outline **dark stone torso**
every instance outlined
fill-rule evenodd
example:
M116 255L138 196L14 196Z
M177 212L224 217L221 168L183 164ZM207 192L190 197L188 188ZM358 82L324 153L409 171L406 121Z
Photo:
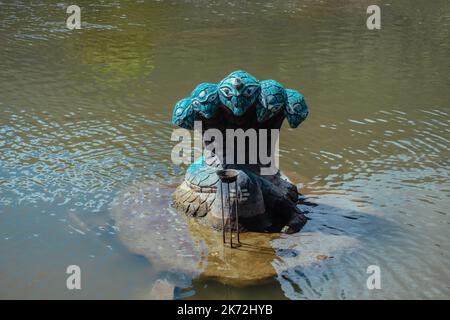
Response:
M263 123L259 123L256 118L256 103L241 117L234 116L231 111L224 107L219 108L217 116L211 119L202 119L202 135L209 129L217 129L223 134L224 159L223 164L227 165L228 164L225 159L226 155L227 138L226 131L228 129L238 130L239 129L243 130L244 132L250 129L254 129L256 131L257 141L251 141L247 138L245 142L245 154L246 164L249 164L249 154L250 150L256 151L258 158L258 164L260 164L259 151L260 143L265 143L267 152L265 154L270 157L273 153L272 139L274 134L270 129L280 129L285 117L282 113L278 113L274 117ZM260 129L266 129L268 139L260 139L261 132ZM238 139L234 139L234 150L237 150ZM237 155L235 154L235 159L234 164L237 164ZM206 147L211 142L205 142Z

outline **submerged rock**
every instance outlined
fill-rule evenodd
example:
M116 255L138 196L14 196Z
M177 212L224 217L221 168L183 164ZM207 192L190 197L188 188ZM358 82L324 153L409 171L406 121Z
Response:
M118 194L112 205L112 215L119 230L119 238L132 252L145 256L160 272L169 271L186 275L190 279L195 278L214 279L224 283L240 286L256 283L273 278L276 273L270 262L275 258L275 251L271 246L271 241L278 235L263 233L251 233L241 234L241 244L235 248L230 248L229 244L223 244L222 234L202 225L193 222L187 219L170 206L172 190L170 186L148 182L135 185ZM233 240L237 245L237 238Z
M198 275L202 268L201 264L203 257L207 252L205 247L191 236L184 218L177 213L169 204L170 195L173 189L166 185L153 182L147 182L134 185L119 193L114 200L111 207L112 216L119 231L119 238L132 252L145 256L158 271L171 270L194 277Z
M175 293L175 288L174 284L165 279L158 279L153 286L148 297L147 298L151 300L170 300L174 299Z
M230 247L229 240L229 233L225 234L227 243L223 244L222 234L207 227L191 222L189 228L194 237L204 242L208 249L208 260L205 268L198 278L203 279L214 279L222 283L237 286L243 286L262 283L271 280L276 276L276 272L271 263L276 257L275 252L271 245L271 241L280 235L277 234L248 232L240 234L240 242L238 245L236 234L233 234L233 248Z
M284 286L290 283L284 281L286 277L296 278L295 271L328 261L340 250L357 246L359 241L346 235L335 235L322 232L322 224L319 219L317 223L312 223L301 233L291 234L246 232L240 234L240 245L237 245L236 234L233 234L233 243L236 247L230 248L228 231L226 235L227 244L223 244L222 233L187 218L171 207L171 196L175 189L174 184L150 182L144 182L132 186L118 194L111 206L113 218L118 229L120 239L132 252L145 256L161 276L161 280L156 283L148 297L168 297L174 292L171 288L191 286L192 279L207 280L215 280L228 285L243 286L258 284L276 279ZM319 205L318 210L324 210Z

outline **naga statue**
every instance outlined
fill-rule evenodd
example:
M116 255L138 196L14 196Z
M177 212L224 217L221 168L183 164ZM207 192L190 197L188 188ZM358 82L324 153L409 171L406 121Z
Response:
M239 70L231 73L218 83L202 83L196 87L188 98L181 99L173 109L172 123L178 127L193 130L196 124L200 122L204 148L211 151L209 158L203 154L188 167L184 180L173 194L173 206L187 216L217 230L224 228L232 228L239 231L296 233L301 230L307 220L297 205L299 200L298 188L276 168L273 172L262 174L262 170L267 167L267 163L261 160L258 152L262 149L268 150L268 155L273 159L275 152L274 143L278 138L277 134L285 118L291 128L297 128L308 116L308 107L302 94L292 89L286 89L275 80L258 80L247 72ZM220 188L221 183L216 172L223 169L231 169L238 170L237 189ZM208 142L205 137L210 128L223 135L229 141L220 141L220 145L226 145L225 150L217 151L218 134ZM227 213L234 205L236 200L238 207L238 219L229 214L229 225L224 227L222 217L224 204ZM230 144L229 129L246 134L252 128L256 133L256 140L252 141L250 133L238 142L234 135ZM228 201L222 201L221 196L232 199L233 204L228 208ZM244 154L236 154L240 147ZM229 161L237 158L246 161ZM256 161L252 155L258 153Z

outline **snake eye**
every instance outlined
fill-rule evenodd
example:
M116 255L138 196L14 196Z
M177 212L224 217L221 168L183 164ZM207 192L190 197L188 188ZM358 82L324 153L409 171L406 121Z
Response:
M217 97L217 94L215 93L211 95L208 99L209 103L210 102L214 101Z
M231 90L229 88L225 87L223 88L220 89L220 90L222 94L226 97L231 97Z
M179 116L183 113L183 109L182 108L178 108L175 112L176 117L177 116Z

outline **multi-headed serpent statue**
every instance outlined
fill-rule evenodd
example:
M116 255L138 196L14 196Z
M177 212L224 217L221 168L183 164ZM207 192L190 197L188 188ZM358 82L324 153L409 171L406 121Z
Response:
M235 219L232 215L227 227L237 228L242 232L248 231L267 232L284 232L289 233L298 232L306 222L306 218L297 206L299 195L296 187L277 169L273 172L263 174L263 169L268 167L267 161L261 161L260 150L265 149L272 160L275 159L275 148L278 137L277 133L286 117L290 127L295 128L307 118L308 110L304 97L296 90L286 89L275 80L259 80L244 71L234 71L217 84L209 83L202 83L195 88L190 97L182 99L174 106L172 122L177 126L188 129L194 129L194 122L200 120L205 149L211 150L207 160L203 155L188 167L183 183L176 190L173 196L173 204L180 211L204 224L216 229L222 229L222 209L219 189L220 181L216 173L220 169L234 169L239 171L237 182L238 191L224 189L225 197L238 202L238 226ZM209 129L215 129L215 135L207 134ZM218 146L228 146L220 151ZM239 140L239 133L245 137ZM240 156L236 150L243 150ZM229 132L234 132L230 139ZM246 161L235 161L242 158ZM254 134L248 134L253 129Z

